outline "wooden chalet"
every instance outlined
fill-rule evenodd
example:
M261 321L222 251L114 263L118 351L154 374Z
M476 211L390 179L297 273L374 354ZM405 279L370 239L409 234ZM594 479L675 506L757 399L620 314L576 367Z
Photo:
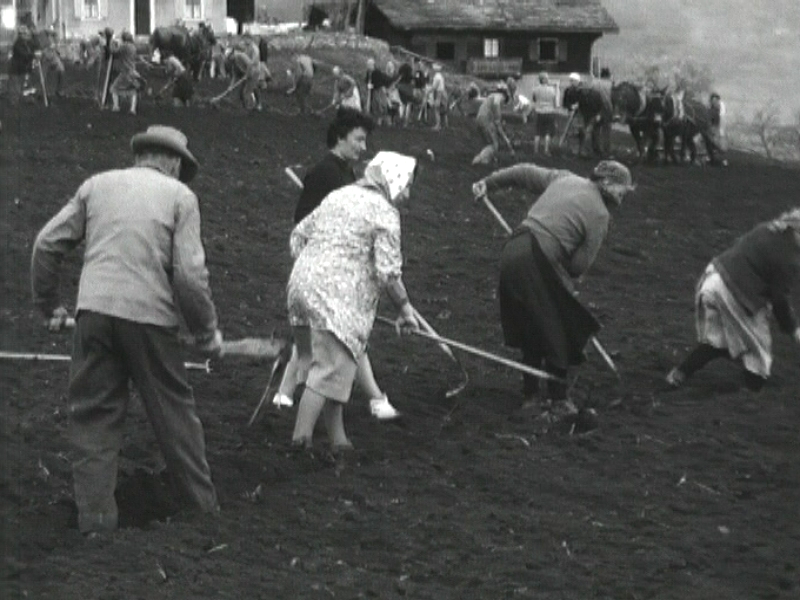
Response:
M492 77L546 71L555 73L590 72L593 43L606 33L619 33L618 25L598 0L370 0L365 21L365 35L386 40L390 45L397 45L448 65L455 70L479 76Z

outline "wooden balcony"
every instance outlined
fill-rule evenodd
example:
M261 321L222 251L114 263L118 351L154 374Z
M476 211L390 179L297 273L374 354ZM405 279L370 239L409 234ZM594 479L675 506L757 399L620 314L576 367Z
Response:
M472 58L467 61L467 73L474 76L484 78L498 78L512 76L520 74L522 70L523 59L521 57L513 58Z

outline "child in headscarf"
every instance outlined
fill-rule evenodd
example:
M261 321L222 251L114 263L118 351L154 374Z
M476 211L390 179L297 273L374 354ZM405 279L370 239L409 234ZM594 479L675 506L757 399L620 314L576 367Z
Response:
M402 329L417 329L418 323L401 279L402 265L399 206L408 200L417 164L414 158L391 152L379 152L369 164L362 179L328 195L316 209L299 223L292 233L290 243L294 264L287 289L289 315L298 354L298 381L305 381L305 389L301 398L293 435L293 444L311 448L314 428L319 416L323 414L330 443L334 451L352 448L343 425L343 407L350 395L358 360L365 351L374 321L381 293L385 290L399 311L397 326Z
M800 276L800 207L780 215L777 219L759 224L710 262L697 284L695 300L698 343L681 364L670 371L666 378L667 384L674 388L680 387L690 376L716 358L728 357L742 363L745 386L754 391L760 390L770 375L772 356L769 316L773 314L782 330L792 336L800 345L800 329L789 299L790 292Z

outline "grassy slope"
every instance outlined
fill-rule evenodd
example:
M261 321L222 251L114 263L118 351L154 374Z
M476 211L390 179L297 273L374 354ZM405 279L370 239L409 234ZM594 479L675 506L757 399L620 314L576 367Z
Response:
M621 77L630 72L640 64L674 62L687 58L710 65L717 88L724 97L731 113L749 120L754 112L772 99L780 104L782 120L789 122L800 109L800 50L800 4L795 0L623 0L603 0L603 4L620 25L620 35L603 37L595 46L596 53Z

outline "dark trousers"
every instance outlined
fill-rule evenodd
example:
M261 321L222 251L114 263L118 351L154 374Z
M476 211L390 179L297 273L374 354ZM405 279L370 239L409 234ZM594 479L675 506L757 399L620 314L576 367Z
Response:
M128 385L131 380L139 393L163 455L177 495L183 502L206 512L218 512L218 501L206 459L203 428L197 414L192 390L188 383L176 330L133 322L83 310L78 316L74 334L68 398L70 417L68 436L76 451L73 466L74 492L79 514L79 529L84 532L116 529L118 513L114 495L117 480L118 456L122 441L123 425L129 400Z
M11 105L16 106L23 97L23 95L25 84L25 74L10 73L7 84L7 96Z
M688 378L712 361L721 358L731 358L728 350L724 348L717 348L705 343L698 343L695 347L677 368ZM766 383L766 378L742 368L743 374L743 381L746 387L752 391L760 391Z

